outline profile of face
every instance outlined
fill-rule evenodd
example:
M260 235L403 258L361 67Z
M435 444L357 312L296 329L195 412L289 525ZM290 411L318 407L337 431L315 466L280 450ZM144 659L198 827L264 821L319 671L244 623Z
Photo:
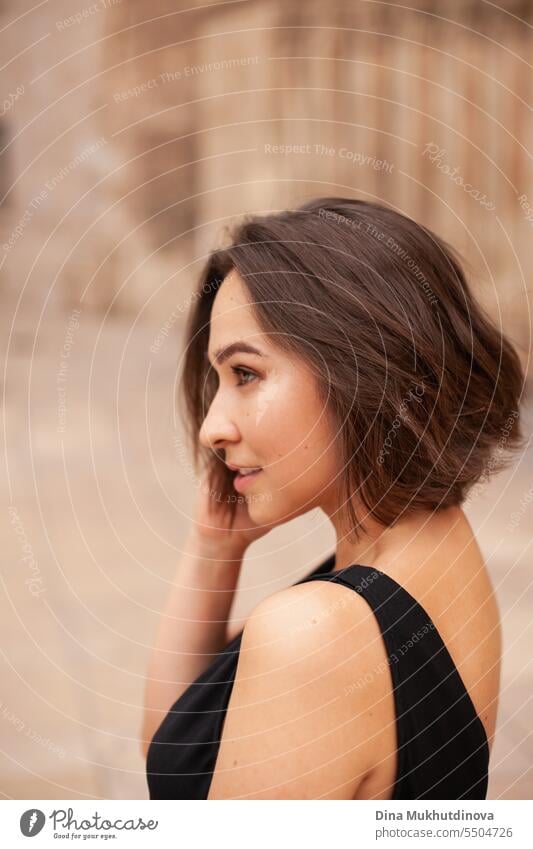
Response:
M304 361L298 361L277 345L275 335L265 335L255 320L248 291L234 268L224 279L217 292L211 312L208 354L211 365L218 374L218 388L201 427L200 438L202 445L216 452L228 465L249 469L260 467L261 471L249 479L243 494L247 502L249 515L255 523L276 523L286 521L319 506L330 515L335 512L340 469L335 447L336 434L318 394L315 377ZM254 350L242 350L246 346Z

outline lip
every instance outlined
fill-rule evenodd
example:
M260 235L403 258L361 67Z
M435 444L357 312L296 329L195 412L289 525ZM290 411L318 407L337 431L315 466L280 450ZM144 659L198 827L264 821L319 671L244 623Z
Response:
M253 482L261 473L263 469L259 469L258 471L245 475L237 474L233 482L234 487L238 492L242 492L250 486Z
M239 469L244 468L258 468L252 463L242 463L239 465L235 465L228 463L226 463L226 465L230 470L235 471L239 471Z

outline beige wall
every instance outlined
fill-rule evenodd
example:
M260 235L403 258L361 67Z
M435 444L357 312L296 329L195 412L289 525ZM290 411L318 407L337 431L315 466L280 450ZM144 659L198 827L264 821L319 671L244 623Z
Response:
M479 2L418 3L426 14L372 4L338 2L298 4L269 0L182 12L160 0L146 5L109 1L109 5L68 26L62 22L75 11L67 1L30 15L25 27L11 28L9 55L25 49L5 70L8 92L22 81L27 89L3 117L4 138L13 139L4 160L12 187L0 223L3 238L9 238L36 193L85 150L85 161L61 180L3 263L4 285L19 292L35 260L37 279L28 287L39 301L45 280L59 301L70 305L82 295L86 306L152 312L164 316L182 293L190 291L204 253L220 238L221 226L245 211L278 208L320 193L353 195L383 200L427 224L462 250L472 264L477 292L525 352L529 349L528 250L533 227L518 199L523 194L533 206L532 167L527 145L531 136L533 75L527 73L532 37L525 23ZM309 144L311 153L274 154L266 145ZM4 3L4 21L14 17L15 3ZM100 137L106 141L97 151L86 153ZM523 14L527 3L507 6ZM29 30L35 45L27 50ZM319 145L334 153L317 153Z

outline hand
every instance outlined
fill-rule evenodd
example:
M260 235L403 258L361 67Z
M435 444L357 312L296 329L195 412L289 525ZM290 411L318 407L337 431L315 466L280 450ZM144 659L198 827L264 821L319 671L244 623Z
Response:
M265 535L274 527L276 523L258 525L250 518L246 501L238 499L234 523L230 528L231 516L229 506L223 501L218 501L215 494L211 493L209 488L207 474L204 474L199 491L199 496L196 506L192 531L198 541L217 550L222 549L225 553L229 552L241 555L251 543Z

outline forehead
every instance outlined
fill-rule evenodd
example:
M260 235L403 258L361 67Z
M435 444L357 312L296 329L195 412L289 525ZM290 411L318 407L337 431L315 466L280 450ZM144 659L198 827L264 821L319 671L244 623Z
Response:
M217 292L213 302L210 319L210 337L212 345L217 344L228 344L249 334L257 335L261 332L254 317L250 302L249 295L241 279L236 271L232 270L224 279Z

